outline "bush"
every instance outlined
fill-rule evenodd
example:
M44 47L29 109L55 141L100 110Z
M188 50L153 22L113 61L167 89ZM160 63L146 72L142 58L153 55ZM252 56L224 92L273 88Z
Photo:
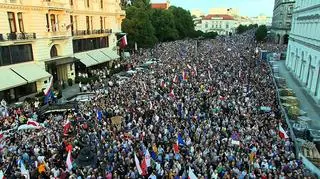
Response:
M68 85L71 86L73 85L73 81L70 77L68 80Z

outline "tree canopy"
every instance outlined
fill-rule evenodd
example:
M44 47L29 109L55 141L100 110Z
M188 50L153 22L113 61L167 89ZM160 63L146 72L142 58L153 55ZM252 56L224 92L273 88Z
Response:
M245 25L241 25L241 24L236 28L236 32L239 34L240 34L247 31L248 30L256 28L258 28L258 25L256 24L250 24L249 26Z
M260 42L261 41L265 41L265 40L267 36L267 31L268 31L266 26L265 25L261 25L261 27L260 25L256 31L255 36L256 40Z
M171 6L168 10L156 9L152 9L150 5L150 0L135 0L132 6L126 7L126 17L122 23L122 28L123 32L127 33L128 45L129 48L133 48L135 43L137 43L139 47L148 48L154 46L157 42L161 42L172 41L179 39L200 37L207 38L215 38L218 34L214 32L204 33L200 31L195 31L194 26L193 18L190 13L190 12L180 7Z

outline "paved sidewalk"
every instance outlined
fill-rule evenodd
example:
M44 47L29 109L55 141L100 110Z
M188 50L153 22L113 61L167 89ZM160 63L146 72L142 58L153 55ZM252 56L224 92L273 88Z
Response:
M276 61L275 64L279 66L279 75L286 79L287 87L293 89L300 103L300 107L303 111L307 112L307 116L312 119L310 126L311 129L319 129L320 131L320 108L313 99L307 92L304 88L300 83L286 67L284 62L286 61L282 60L280 61Z

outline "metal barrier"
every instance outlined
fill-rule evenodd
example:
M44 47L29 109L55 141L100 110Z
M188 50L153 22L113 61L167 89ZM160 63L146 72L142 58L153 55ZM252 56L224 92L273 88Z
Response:
M267 63L272 75L273 83L276 89L277 98L282 114L284 117L287 124L289 128L290 137L294 143L295 151L295 155L298 159L300 153L300 149L296 140L295 133L294 135L293 129L289 120L289 118L286 111L285 110L281 102L280 97L278 85L275 79L274 73L272 69L272 67L268 59L267 58Z

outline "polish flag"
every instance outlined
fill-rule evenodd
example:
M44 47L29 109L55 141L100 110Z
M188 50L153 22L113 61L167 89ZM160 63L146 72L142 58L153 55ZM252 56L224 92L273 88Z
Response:
M197 76L197 70L196 65L194 68L195 76Z
M188 175L188 179L197 179L197 177L191 169L191 167L189 167Z
M36 127L40 127L40 124L37 122L33 120L30 119L27 121L27 125L31 125Z
M151 166L151 157L149 152L148 149L147 149L145 153L145 156L146 166L149 167Z
M177 140L176 143L173 144L173 147L174 153L179 153L179 145Z
M163 79L162 79L160 83L160 85L163 89L164 87L165 89L166 85Z
M288 139L289 138L285 131L282 127L280 123L279 125L279 135L281 139Z
M72 170L72 161L71 154L71 150L69 150L68 153L66 161L66 165L69 172L70 171Z
M209 69L208 71L208 77L211 81L212 80L211 75Z
M187 80L187 76L185 72L185 71L182 72L183 80L186 81Z
M169 94L170 97L174 97L174 95L175 97L174 92L172 87Z
M175 75L173 81L175 83L179 82L178 81L178 79L177 75Z
M137 154L134 154L136 167L140 175L142 175L142 169L141 169L139 160L136 155Z
M188 63L187 66L189 69L192 69L190 65Z

